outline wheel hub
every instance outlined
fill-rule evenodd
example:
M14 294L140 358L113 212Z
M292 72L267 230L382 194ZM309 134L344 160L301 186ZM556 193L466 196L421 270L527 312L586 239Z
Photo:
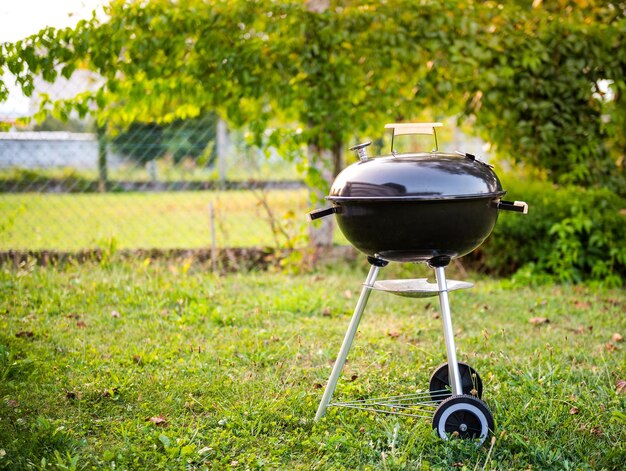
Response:
M468 428L468 426L464 423L463 423L459 425L459 430L462 432L466 432Z

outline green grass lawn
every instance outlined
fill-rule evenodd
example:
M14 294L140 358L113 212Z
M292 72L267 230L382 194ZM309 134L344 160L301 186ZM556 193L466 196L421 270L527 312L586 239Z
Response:
M626 462L626 394L620 394L615 383L626 378L625 344L614 333L626 334L626 297L623 291L554 285L537 287L513 286L509 281L478 280L474 289L450 293L459 358L475 367L484 381L484 397L496 419L495 441L480 447L465 441L442 441L434 436L429 421L333 408L319 423L312 420L366 273L366 263L291 276L270 272L212 274L202 267L174 261L119 262L105 267L94 263L46 269L27 264L18 269L0 269L0 469L301 469L623 469ZM446 359L436 298L414 300L373 292L337 392L337 399L398 394L427 388L430 372ZM380 273L386 278L412 276L407 266L392 265ZM549 322L531 324L533 317L547 318Z
M0 250L17 249L39 250L43 249L76 250L96 248L108 245L110 239L114 239L118 247L125 249L148 248L209 248L212 241L209 205L213 207L215 244L220 247L276 246L276 242L267 213L259 202L260 191L227 191L221 192L120 193L98 194L0 194ZM265 197L277 221L289 228L288 232L294 236L306 226L305 214L309 209L306 190L276 190L267 192Z

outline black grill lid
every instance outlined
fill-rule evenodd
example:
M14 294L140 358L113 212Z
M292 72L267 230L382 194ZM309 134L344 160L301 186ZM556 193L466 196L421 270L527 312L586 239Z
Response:
M475 159L470 155L433 152L380 157L354 163L345 169L336 177L327 199L336 202L443 200L494 197L502 197L505 193L498 178L489 165Z

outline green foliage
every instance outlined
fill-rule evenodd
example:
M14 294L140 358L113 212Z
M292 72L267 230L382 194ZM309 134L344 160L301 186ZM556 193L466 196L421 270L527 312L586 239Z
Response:
M93 191L93 177L88 176L73 168L67 167L50 170L45 169L11 168L3 170L0 174L0 181L3 185L3 191L10 192L14 191L13 187L18 188L27 188L33 185L38 186L47 185L51 187L62 183L65 192L78 193Z
M467 48L477 46L480 57L475 65L483 70L474 74L476 80L466 102L465 115L474 117L476 126L489 141L495 144L501 154L515 162L546 169L550 180L558 183L605 186L625 194L626 182L626 169L623 162L624 148L617 145L611 146L610 135L624 135L623 127L617 128L624 120L623 92L626 84L623 79L626 68L626 59L620 39L626 31L624 14L609 6L589 4L585 7L572 5L564 10L540 7L532 10L510 8L492 19L492 31ZM604 85L611 85L611 95L602 91Z
M205 166L211 166L216 157L214 146L212 145L216 137L216 131L217 119L214 113L205 113L197 117L186 119L178 119L166 125L162 125L154 122L150 123L134 122L125 129L114 136L111 141L114 150L125 156L129 157L140 163L144 163L163 157L167 154L171 155L173 161L176 165L186 158L194 160Z
M591 280L611 286L626 285L626 201L607 189L589 189L573 186L557 186L547 182L518 180L511 178L505 186L511 198L524 199L530 206L529 213L523 216L515 214L501 213L492 237L480 250L487 268L501 275L509 275L521 269L518 277L528 276L545 280L546 274L562 282L579 282Z
M215 108L235 126L246 124L260 139L266 129L292 122L291 133L282 132L282 142L293 141L287 148L306 144L317 155L310 156L312 166L338 170L344 142L356 133L377 130L389 119L409 119L425 106L436 103L439 110L458 105L462 91L451 86L459 80L449 68L447 52L458 36L476 34L474 19L457 24L459 18L475 18L476 5L451 0L415 7L414 2L398 0L383 3L357 2L341 5L334 3L322 12L310 11L304 2L282 2L214 1L208 8L204 1L192 0L176 4L163 0L146 3L115 1L108 8L109 21L100 24L96 19L81 22L73 29L47 29L27 39L3 46L7 64L26 94L33 93L33 74L42 73L48 80L56 79L60 67L66 76L79 67L87 67L105 78L101 88L64 102L41 101L43 107L66 117L72 107L84 113L95 104L100 123L165 122L198 116L202 109ZM457 11L458 16L442 15L440 11Z
M210 167L214 163L216 156L215 142L216 136L217 116L213 113L205 113L195 118L185 119L180 119L176 120L164 128L163 136L164 144L169 154L171 154L174 162L179 163L185 158L190 158L196 161L202 166Z
M133 122L127 130L114 137L112 140L113 149L124 156L129 157L140 163L146 163L162 156L165 152L165 147L162 142L163 128L155 123L147 123Z
M107 22L80 21L74 29L46 29L22 41L3 45L2 60L27 95L34 93L33 78L38 73L51 82L59 76L69 77L78 67L87 67L106 79L98 90L84 93L68 101L52 103L44 97L41 107L66 120L73 108L83 115L97 107L99 123L167 122L198 117L204 109L216 109L235 126L248 125L261 144L263 132L279 123L282 143L288 135L292 143L286 147L309 145L309 166L338 171L345 141L356 134L371 134L376 138L384 121L413 119L428 107L442 114L462 113L505 156L548 170L551 180L561 183L608 185L617 190L624 188L623 137L626 55L620 41L626 31L624 9L602 3L561 1L554 5L530 7L529 2L470 2L455 0L416 3L410 0L335 2L320 11L310 11L306 2L294 1L184 1L129 2L118 0L110 3ZM602 84L611 84L611 97L602 91Z

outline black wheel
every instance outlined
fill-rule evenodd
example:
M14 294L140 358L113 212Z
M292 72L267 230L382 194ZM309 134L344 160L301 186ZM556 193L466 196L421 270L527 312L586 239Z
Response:
M430 378L429 389L432 401L440 402L452 396L449 377L448 363L437 368ZM458 365L461 378L462 391L461 394L473 396L482 399L483 385L479 375L474 369L465 363L459 362Z
M447 440L451 437L474 440L482 444L488 436L494 429L494 423L493 416L484 402L472 396L463 395L461 396L453 396L443 401L436 410L433 419L433 426L440 438Z

